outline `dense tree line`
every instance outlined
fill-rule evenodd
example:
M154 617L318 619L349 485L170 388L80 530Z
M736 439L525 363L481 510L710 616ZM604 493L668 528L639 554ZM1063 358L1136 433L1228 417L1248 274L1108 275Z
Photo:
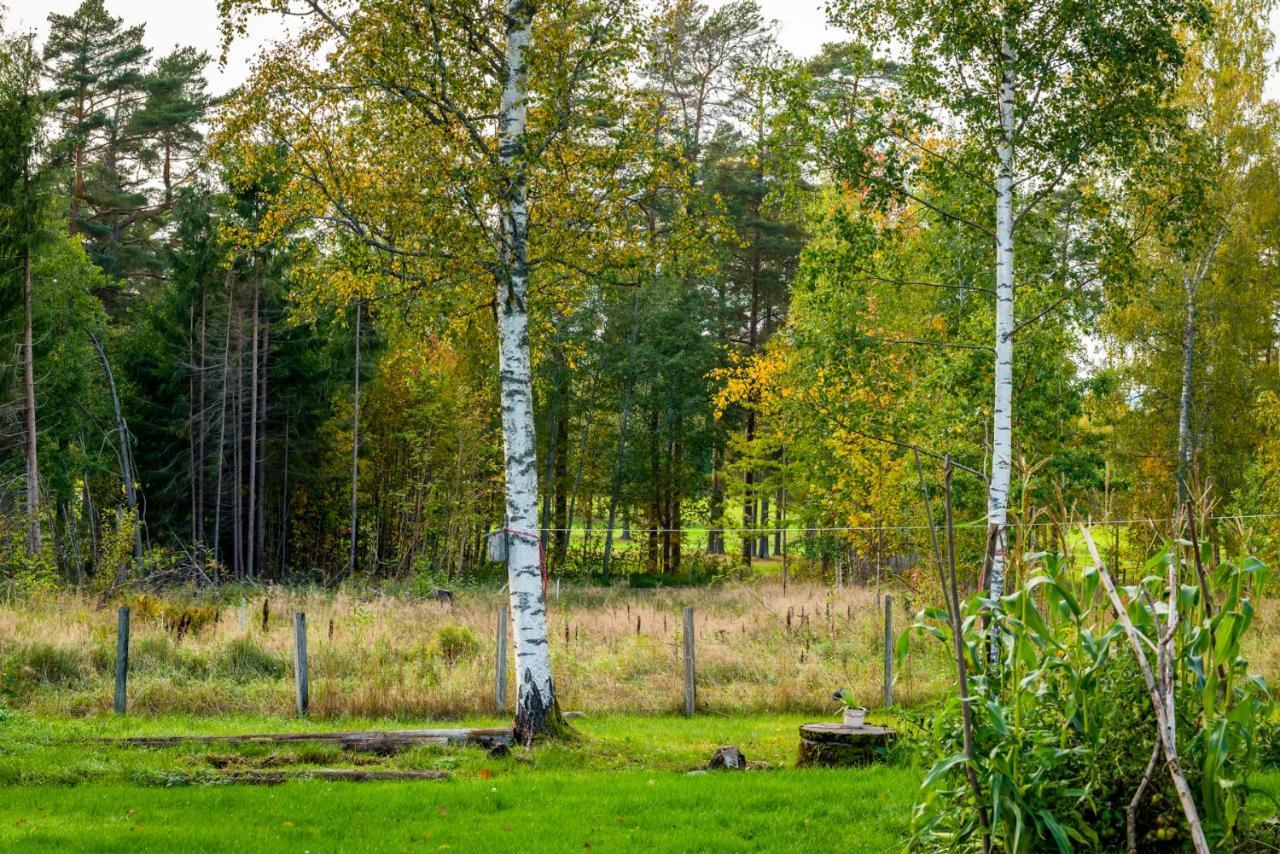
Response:
M203 78L209 57L184 47L157 58L144 46L144 29L87 0L73 14L51 16L47 39L6 32L0 83L0 254L3 258L0 388L0 561L10 584L62 581L105 588L138 579L335 582L348 577L447 579L484 567L490 530L509 527L521 560L572 573L721 572L783 553L823 572L837 559L867 572L908 570L927 546L920 487L935 491L944 457L957 463L957 514L988 521L987 559L999 579L1005 554L1054 544L1030 524L1070 514L1162 520L1189 498L1213 514L1264 517L1276 510L1279 214L1275 106L1263 98L1269 4L1259 0L1134 4L1157 11L1053 17L1035 3L1017 20L975 22L946 4L897 0L835 4L831 15L854 35L807 58L786 55L755 2L630 4L557 0L537 6L528 53L515 66L503 45L521 44L520 15L488 3L309 5L298 37L268 50L246 86L215 99ZM1213 538L1275 538L1270 519L1208 525ZM228 2L227 35L271 3ZM522 404L520 341L527 341L530 408ZM509 488L526 474L537 491L516 501Z

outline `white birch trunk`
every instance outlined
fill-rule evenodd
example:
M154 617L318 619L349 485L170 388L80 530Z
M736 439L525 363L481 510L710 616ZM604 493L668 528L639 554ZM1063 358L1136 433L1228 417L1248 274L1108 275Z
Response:
M1014 174L1014 89L1011 54L1006 41L1002 46L1003 57L1001 74L999 168L996 187L996 297L994 388L991 471L988 498L988 520L992 554L990 572L990 591L993 598L1001 596L1004 589L1007 537L1006 533L1008 501L1011 475L1013 362L1014 292L1013 178ZM992 656L996 656L997 650L993 641Z
M499 149L506 181L500 208L502 262L496 296L501 403L504 444L506 524L510 532L507 557L512 620L514 631L517 692L515 730L517 738L524 743L563 726L553 687L546 618L537 512L538 486L531 361L528 332L527 175L522 161L526 127L527 75L524 52L531 42L531 10L525 0L506 0L505 80L502 96L499 131Z
M1195 308L1196 283L1189 274L1184 274L1185 313L1182 337L1182 353L1183 357L1178 428L1177 485L1180 506L1190 497L1189 483L1193 453L1190 417L1194 363L1194 344L1196 317Z

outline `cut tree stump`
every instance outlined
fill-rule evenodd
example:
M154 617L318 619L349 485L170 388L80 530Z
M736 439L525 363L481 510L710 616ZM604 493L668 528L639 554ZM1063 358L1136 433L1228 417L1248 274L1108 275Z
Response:
M439 780L449 777L448 771L430 770L379 770L322 768L303 770L251 770L230 772L219 777L219 782L255 785L277 785L293 780L316 779L334 781L357 782L384 781Z
M717 749L706 767L711 770L747 770L747 760L739 748L735 746L722 746Z
M420 745L455 746L475 745L491 749L499 745L509 747L514 744L513 730L502 728L477 729L439 729L345 732L320 732L203 736L153 736L118 739L104 739L107 743L143 747L163 747L190 744L217 744L221 745L305 742L314 742L337 745L345 750L389 755Z
M890 746L896 737L896 732L892 729L869 725L855 727L834 723L813 723L800 726L801 739L796 767L845 767L865 765L883 761L884 749Z

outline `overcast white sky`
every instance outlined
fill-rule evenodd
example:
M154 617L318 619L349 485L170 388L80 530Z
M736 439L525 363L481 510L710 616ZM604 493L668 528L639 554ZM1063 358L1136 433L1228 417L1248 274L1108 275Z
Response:
M218 19L215 0L107 0L107 8L128 23L146 23L146 42L159 55L179 44L196 46L216 56L219 49ZM838 38L838 33L827 29L819 0L760 0L764 13L780 22L782 46L797 55L810 55L825 41ZM212 89L218 94L245 80L249 62L260 45L278 38L285 31L279 18L260 18L250 29L249 37L238 42L232 49L225 68L210 70ZM47 30L47 15L52 12L67 14L80 4L78 0L9 0L11 23L22 29L36 29L42 37ZM1271 98L1280 98L1280 77L1273 69L1268 87ZM1272 30L1280 33L1280 12L1279 8L1272 17ZM719 0L709 0L714 6Z

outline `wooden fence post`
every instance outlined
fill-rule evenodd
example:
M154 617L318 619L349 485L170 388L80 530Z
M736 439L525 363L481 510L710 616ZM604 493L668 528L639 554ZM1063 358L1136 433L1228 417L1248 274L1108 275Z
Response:
M892 621L893 596L887 593L884 598L884 704L886 708L893 706L893 667L895 642Z
M300 716L307 716L309 708L309 692L306 623L305 612L296 612L294 618L295 642L295 671L297 711Z
M130 622L130 608L125 606L118 609L118 626L117 649L115 667L115 678L114 711L119 714L124 714L126 710Z
M495 701L497 710L501 713L506 709L507 674L507 650L508 646L507 609L500 606L497 611L496 652L495 683Z
M696 675L695 642L694 611L693 607L685 607L684 612L684 712L686 716L694 715L696 708Z

